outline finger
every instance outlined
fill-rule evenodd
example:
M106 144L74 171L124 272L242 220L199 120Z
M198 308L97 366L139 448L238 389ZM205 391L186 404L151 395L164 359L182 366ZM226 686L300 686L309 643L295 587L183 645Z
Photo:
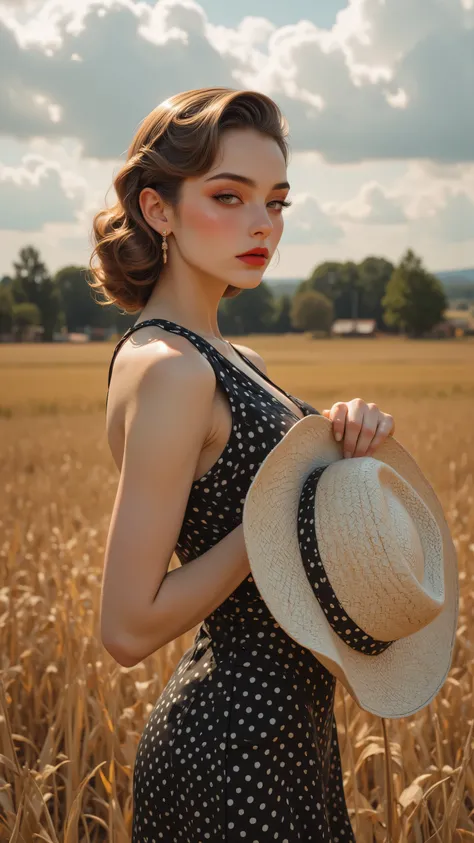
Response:
M346 419L348 409L348 405L344 402L336 402L331 409L331 414L333 425L333 432L335 439L339 442L344 438Z
M379 420L378 427L368 450L368 455L372 455L377 448L387 439L389 435L393 435L394 425L394 421L392 416L388 414L383 414L382 418Z
M380 418L380 412L375 404L369 404L364 414L363 422L353 455L355 457L363 456L367 453L377 431Z
M363 422L364 414L364 409L368 406L360 399L355 399L347 404L347 413L345 423L345 430L343 448L345 458L352 457Z

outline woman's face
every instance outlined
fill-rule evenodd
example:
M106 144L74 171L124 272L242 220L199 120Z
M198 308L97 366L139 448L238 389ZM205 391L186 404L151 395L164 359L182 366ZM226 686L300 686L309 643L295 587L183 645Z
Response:
M184 261L199 271L222 280L226 284L244 288L257 286L274 253L283 232L283 204L289 189L284 156L275 140L252 129L231 129L223 133L217 161L206 174L197 178L188 178L183 182L178 217L173 216L172 233L176 242L170 244L170 261L173 257L172 245L176 248ZM262 265L252 265L241 260L237 256L257 247L268 248L268 257ZM242 179L235 179L222 173L234 174Z

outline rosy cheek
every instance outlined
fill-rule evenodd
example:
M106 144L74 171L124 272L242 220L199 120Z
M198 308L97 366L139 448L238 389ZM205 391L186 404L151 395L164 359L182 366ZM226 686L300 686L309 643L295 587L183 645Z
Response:
M232 219L233 215L224 213L217 203L209 202L203 203L191 203L187 204L185 217L187 225L191 226L196 233L206 236L213 235L218 236L233 231L236 227L236 218Z

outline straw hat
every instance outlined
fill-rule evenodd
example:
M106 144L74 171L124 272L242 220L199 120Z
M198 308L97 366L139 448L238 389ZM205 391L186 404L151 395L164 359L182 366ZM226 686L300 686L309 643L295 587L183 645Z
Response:
M318 415L309 415L292 426L261 464L246 495L243 513L244 537L252 574L259 591L277 622L296 642L305 647L345 686L361 708L382 717L397 718L410 715L427 705L441 688L451 665L457 621L459 596L456 553L439 499L411 456L392 436L375 451L376 456L343 459L342 445L335 441L330 420Z

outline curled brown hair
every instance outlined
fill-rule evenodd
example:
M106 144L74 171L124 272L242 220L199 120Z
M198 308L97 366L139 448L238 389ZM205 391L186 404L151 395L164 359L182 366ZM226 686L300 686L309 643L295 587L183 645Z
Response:
M197 177L209 171L216 158L222 133L230 128L252 128L275 139L288 163L287 123L276 103L261 92L220 87L211 87L191 90L177 94L159 105L143 120L129 148L126 161L114 179L117 201L113 207L101 209L93 218L93 239L95 244L89 264L92 277L88 282L92 288L100 291L105 298L97 303L104 305L116 304L131 313L141 310L148 300L162 268L162 250L159 235L145 221L139 203L141 189L153 186L165 202L178 211L181 185L186 177ZM229 284L223 297L234 297L243 291ZM93 265L94 257L99 263Z

